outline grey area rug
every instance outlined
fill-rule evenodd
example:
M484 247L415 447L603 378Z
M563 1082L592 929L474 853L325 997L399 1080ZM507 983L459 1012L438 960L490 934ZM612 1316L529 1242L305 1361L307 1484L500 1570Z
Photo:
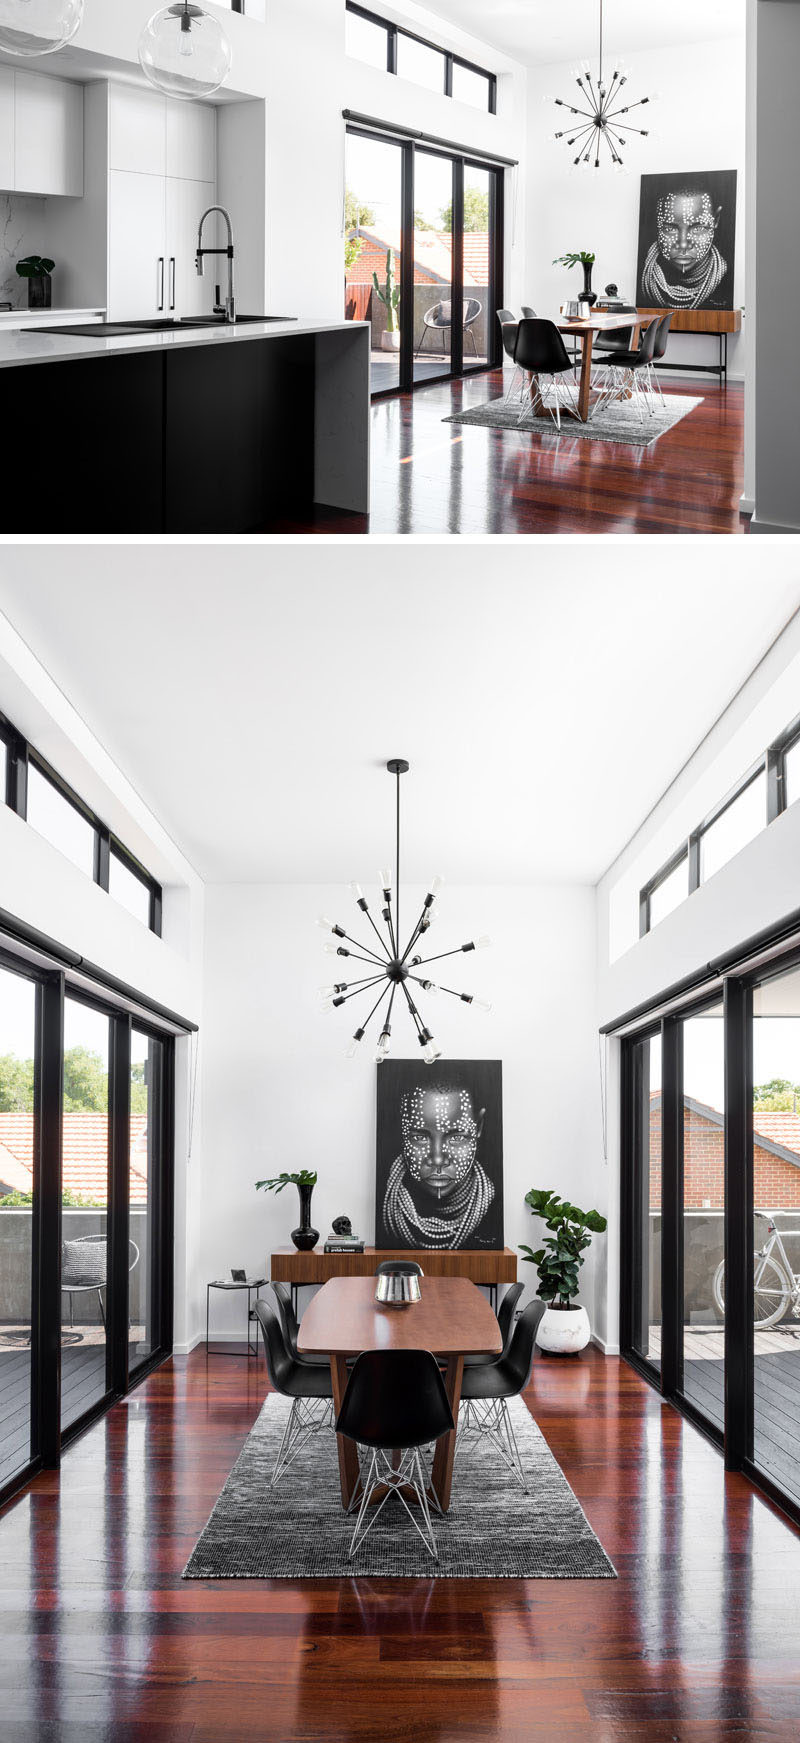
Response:
M666 410L659 410L652 416L645 411L643 423L630 402L619 402L607 408L585 424L562 414L561 437L622 443L641 447L650 445L672 428L703 402L702 398L664 394ZM529 414L519 423L519 402L513 401L507 409L501 397L450 416L442 421L498 429L517 430L521 433L535 432L559 440L558 430L549 415L535 417Z
M585 1579L617 1576L540 1432L521 1400L510 1400L514 1432L529 1480L529 1495L525 1495L497 1459L488 1441L476 1444L471 1436L456 1463L450 1510L446 1516L433 1515L439 1555L438 1563L428 1554L399 1500L391 1497L351 1563L347 1556L355 1518L346 1516L341 1503L334 1432L320 1432L274 1490L268 1485L290 1406L288 1400L273 1394L268 1398L182 1575L187 1579L291 1579L345 1577Z

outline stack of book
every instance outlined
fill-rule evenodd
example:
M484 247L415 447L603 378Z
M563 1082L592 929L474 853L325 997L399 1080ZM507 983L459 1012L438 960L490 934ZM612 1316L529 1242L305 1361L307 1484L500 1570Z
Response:
M363 1253L365 1249L365 1244L362 1238L356 1235L346 1236L333 1231L326 1240L323 1249L325 1253Z

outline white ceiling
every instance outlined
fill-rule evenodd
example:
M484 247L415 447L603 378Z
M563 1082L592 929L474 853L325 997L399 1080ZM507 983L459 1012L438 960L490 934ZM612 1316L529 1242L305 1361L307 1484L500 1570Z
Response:
M783 540L688 540L615 544L351 542L241 547L8 547L0 553L0 606L201 874L210 881L371 881L392 850L394 792L383 765L390 756L406 756L413 766L403 785L407 876L421 881L437 869L456 882L597 881L800 603L798 561Z
M598 0L512 0L425 0L427 10L527 64L548 64L586 56L594 58L597 51L599 9ZM606 0L604 12L604 35L609 54L623 55L670 46L703 42L744 33L746 0L671 0L667 6L646 5L643 0Z

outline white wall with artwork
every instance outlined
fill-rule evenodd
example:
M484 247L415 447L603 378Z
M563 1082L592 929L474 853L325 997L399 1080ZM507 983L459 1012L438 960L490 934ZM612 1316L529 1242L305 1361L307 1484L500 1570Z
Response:
M659 94L653 105L630 112L629 123L650 129L649 138L632 137L625 174L614 170L608 155L602 169L573 169L574 151L552 136L565 126L564 113L551 99L578 96L572 63L534 67L529 71L528 138L530 169L527 210L527 269L531 304L545 312L558 307L567 297L576 296L581 284L579 271L554 266L552 261L570 251L594 251L593 287L600 295L608 282L616 283L627 302L636 300L641 176L692 178L701 197L708 193L709 214L715 218L720 201L707 172L737 171L736 212L736 263L732 286L733 307L744 305L745 237L745 53L743 33L732 34L739 21L734 20L731 37L685 47L630 53L630 97ZM670 339L669 362L717 362L717 344L714 338L677 336ZM729 342L729 373L739 379L744 373L743 337L734 335ZM711 246L731 234L733 213L725 209ZM596 63L596 43L587 40L586 54ZM712 294L726 294L726 284L720 281ZM703 375L696 377L701 392Z
M255 1180L308 1167L318 1171L312 1220L324 1241L337 1214L346 1215L369 1244L375 1235L377 1073L372 1052L351 1061L343 1057L353 1025L342 1011L321 1015L318 988L332 977L316 915L350 915L353 901L346 886L242 885L207 888L202 1094L204 1131L203 1222L193 1268L198 1277L213 1278L238 1265L263 1274L264 1258L277 1245L287 1245L298 1220L298 1193L256 1194ZM535 1231L523 1197L531 1186L551 1186L581 1204L607 1210L594 994L594 893L587 887L445 887L438 930L457 941L490 929L494 947L464 959L453 971L454 982L492 1002L490 1014L438 997L436 1023L444 1049L441 1070L452 1060L503 1061L504 1243L515 1248ZM420 1052L409 1018L393 1020L392 1058L419 1064ZM234 1339L242 1327L232 1306L226 1323L221 1303L214 1321ZM593 1252L584 1273L583 1299L591 1305ZM520 1265L528 1296L536 1290L532 1267ZM409 913L425 891L410 889L406 896ZM195 1302L198 1334L205 1295Z

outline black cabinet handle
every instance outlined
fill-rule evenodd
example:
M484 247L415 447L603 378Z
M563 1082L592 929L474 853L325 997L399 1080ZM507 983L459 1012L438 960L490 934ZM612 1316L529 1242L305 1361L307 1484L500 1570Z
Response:
M170 258L169 266L170 270L170 311L174 311L176 306L176 259L174 256Z
M163 256L158 258L158 300L157 304L158 312L163 312L164 308L164 272L165 260Z

